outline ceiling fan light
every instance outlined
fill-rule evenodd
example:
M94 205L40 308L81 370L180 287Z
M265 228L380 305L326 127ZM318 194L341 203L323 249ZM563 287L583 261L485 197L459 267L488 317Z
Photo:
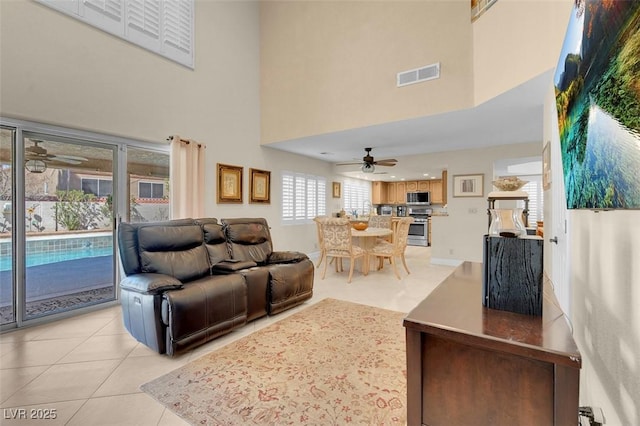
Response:
M363 173L373 173L375 170L375 166L372 164L368 163L364 163L361 169Z
M47 170L47 166L45 162L41 160L37 159L30 159L26 161L25 166L26 170L32 173L42 173Z

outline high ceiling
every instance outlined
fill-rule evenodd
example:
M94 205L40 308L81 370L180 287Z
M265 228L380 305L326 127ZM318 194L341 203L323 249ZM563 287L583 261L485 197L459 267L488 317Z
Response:
M394 158L399 160L395 167L377 167L374 174L363 174L358 166L334 166L335 172L342 175L372 180L423 179L426 172L431 176L440 176L443 169L447 168L447 164L434 164L426 167L415 168L403 167L402 157L423 154L518 143L542 142L543 109L544 99L552 80L552 69L525 83L474 108L414 119L289 140L265 145L273 148L333 163L359 161L365 154L364 147L373 147L372 154L376 159Z

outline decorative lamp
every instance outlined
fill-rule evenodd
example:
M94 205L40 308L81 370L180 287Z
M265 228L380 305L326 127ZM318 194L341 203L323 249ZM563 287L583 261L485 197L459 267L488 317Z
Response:
M37 159L30 159L25 162L25 167L29 172L34 173L42 173L47 170L47 166L45 162L41 160Z
M369 163L364 163L361 169L363 173L372 173L375 171L375 167L373 164Z

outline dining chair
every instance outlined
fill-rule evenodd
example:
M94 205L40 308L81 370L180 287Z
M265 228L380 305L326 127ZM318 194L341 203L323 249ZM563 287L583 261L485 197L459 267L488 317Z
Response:
M392 229L392 217L387 215L378 215L376 216L369 216L368 226L370 227L379 228ZM382 237L378 238L378 241L383 240L390 242L392 242L392 235L386 237Z
M319 268L324 259L326 262L326 250L324 244L322 229L322 225L325 220L328 219L328 216L318 216L313 219L316 224L317 228L318 245L320 250L320 257L318 262L315 268Z
M321 220L321 226L322 238L325 250L325 263L322 276L322 280L325 278L327 266L330 258L336 260L336 267L340 269L342 259L347 258L350 260L350 269L347 283L351 282L352 277L356 260L362 258L362 274L368 275L368 253L360 247L352 244L351 224L348 218L327 218Z
M389 259L397 278L400 279L395 259L400 258L407 273L407 274L411 274L407 266L405 256L405 252L407 245L408 235L410 224L414 221L414 217L401 217L398 221L394 236L393 242L382 241L378 243L369 251L369 255L379 258L380 262L378 264L379 269L383 267L383 261L386 257Z

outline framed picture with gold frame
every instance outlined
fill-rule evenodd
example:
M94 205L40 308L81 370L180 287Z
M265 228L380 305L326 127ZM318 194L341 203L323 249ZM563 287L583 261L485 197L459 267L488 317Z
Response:
M242 179L243 175L243 167L217 163L217 203L243 203L242 191L243 185Z
M332 194L333 198L341 198L341 186L340 182L333 182L332 190Z
M250 190L249 203L255 203L270 204L270 171L266 171L257 169L250 168Z

